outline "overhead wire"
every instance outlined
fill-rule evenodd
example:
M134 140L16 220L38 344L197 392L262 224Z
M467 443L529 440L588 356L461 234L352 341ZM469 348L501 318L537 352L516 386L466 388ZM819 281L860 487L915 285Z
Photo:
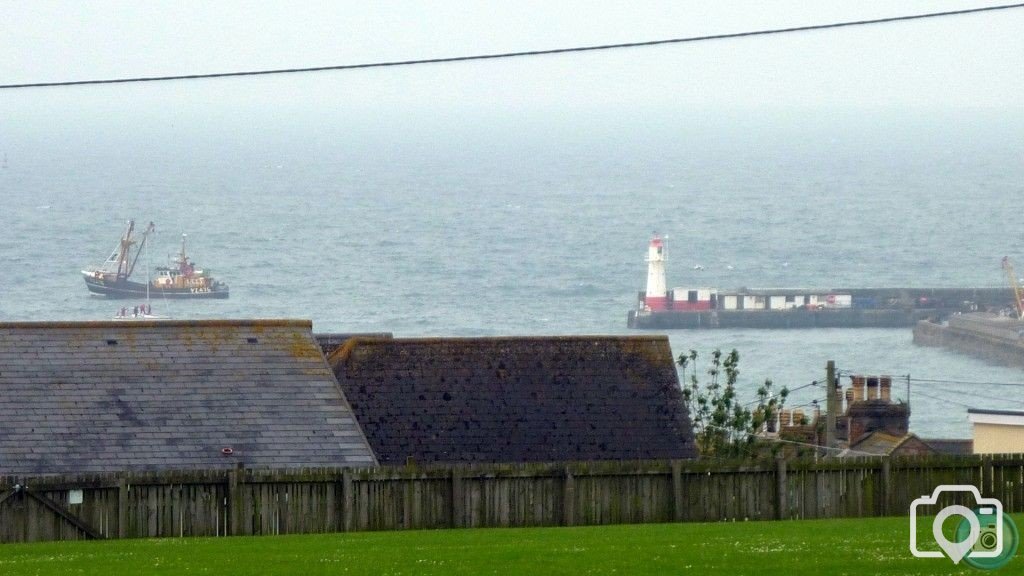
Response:
M874 369L866 370L836 369L836 376L866 376L873 377L884 376L896 379L902 379L909 378L916 380L935 382L961 383L966 384L978 384L993 383L993 382L981 380L968 380L937 378L918 376L906 373L901 374L899 370L884 370ZM1005 382L1005 385L1024 386L1024 381L1019 382Z
M853 370L845 369L841 370L837 369L836 374L837 378L841 377L864 376L874 377L883 376L889 377L895 380L897 379L904 380L910 377L910 374L898 374L897 371L887 371L874 369L872 370Z
M794 392L813 386L818 386L820 382L816 381L809 382L810 383L793 388L784 388L788 395ZM760 402L761 400L760 398L756 398L741 405L745 407Z
M1024 3L1016 3L946 11L810 25L655 40L559 48L433 58L428 58L335 65L193 74L186 74L43 82L10 83L0 85L0 89L19 89L49 87L173 81L290 74L435 64L528 57L624 49L783 34L938 18L1024 8Z
M968 403L931 393L937 388L939 393L948 394L955 394L963 391L950 389L950 385L967 386L997 386L1024 387L1024 383L1014 382L998 382L961 380L930 378L918 378L905 374L889 376L895 380L899 380L919 385L913 388L913 394L920 395L943 402L951 403L970 408L975 406ZM971 389L970 393L971 397L1010 403L1024 405L1024 399L1018 400L981 394ZM837 370L837 376L844 376L848 377L867 373L847 370ZM922 388L921 384L928 385Z
M1016 399L979 394L975 391L971 391L969 396L972 398L978 398L1013 404L1024 405L1024 399ZM954 394L961 391L940 388L938 392ZM932 391L932 388L927 389ZM919 392L917 389L915 393Z
M806 407L811 406L819 406L826 402L827 399L823 398L817 398L810 401L801 404L789 405L784 406L784 408L791 409Z
M994 386L1024 387L1024 382L1003 382L981 381L954 380L944 379L918 378L911 377L912 382L935 384L975 385Z
M859 451L848 448L830 447L829 446L770 437L758 436L754 434L747 433L746 435L761 440L809 447L826 450L856 454L875 457L880 456L877 454ZM706 427L727 432L735 432L727 428L709 424L705 424Z
M943 388L948 392L955 392L947 387L951 385L978 386L1024 387L1024 382L1006 382L975 380L962 380L914 377L908 374L888 374L883 372L871 371L872 378L877 374L884 375L896 381L904 382L908 381L912 384L928 384L929 386L926 390L935 387ZM837 377L851 377L855 375L866 375L870 373L866 371L836 370ZM1024 400L1019 401L980 395L972 390L970 395L991 399L1011 401L1024 404ZM807 386L802 386L789 391L797 390ZM915 393L922 388L918 387L914 389ZM811 385L819 384L813 381Z
M975 406L956 400L936 395L931 392L922 392L915 388L914 393L915 396L922 396L943 402L954 404L964 407L969 408L975 407Z

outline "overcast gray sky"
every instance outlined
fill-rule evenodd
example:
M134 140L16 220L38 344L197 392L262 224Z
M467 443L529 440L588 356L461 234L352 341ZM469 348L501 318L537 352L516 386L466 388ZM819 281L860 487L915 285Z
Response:
M101 95L147 96L137 102L189 101L209 104L290 102L361 107L396 107L443 103L479 108L498 105L557 110L567 104L665 106L818 106L981 107L1020 112L1024 91L1024 9L942 19L767 37L562 56L348 72L329 72L270 79L232 79L127 87L36 89L0 94L0 103L26 112L37 106L58 106L72 99L87 106ZM632 41L819 23L1000 4L982 1L833 1L641 2L521 1L501 3L435 2L224 2L20 1L0 1L0 81L7 83L311 66Z

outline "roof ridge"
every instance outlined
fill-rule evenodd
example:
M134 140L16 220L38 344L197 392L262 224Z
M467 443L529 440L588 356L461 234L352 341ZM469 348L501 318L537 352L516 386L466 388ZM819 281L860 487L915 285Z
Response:
M882 430L875 430L868 433L851 446L849 447L853 449L874 438L888 439L891 441L898 441L893 447L893 449L897 448L910 439L915 437L921 439L914 433L909 431L905 434L901 435L894 435Z
M352 338L361 340L365 342L396 343L422 343L426 344L459 343L475 343L484 344L488 343L525 342L575 342L591 340L615 342L620 341L654 342L668 341L668 336L663 334L647 335L624 335L604 334L602 335L520 335L472 337L456 336L407 337L391 338Z
M395 340L391 338L359 337L357 336L346 340L326 357L326 362L332 370L339 365L346 365L351 354L355 347L360 343L390 342Z
M247 327L251 326L268 327L287 327L312 329L312 320L304 319L199 319L197 320L109 320L87 321L24 321L0 322L0 329L47 329L86 328L90 329L143 327L148 328L194 327L201 328L232 327Z

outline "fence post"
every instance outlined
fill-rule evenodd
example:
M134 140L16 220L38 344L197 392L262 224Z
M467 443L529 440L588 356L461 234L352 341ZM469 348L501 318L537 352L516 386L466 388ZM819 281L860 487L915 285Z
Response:
M345 468L342 473L342 510L341 527L342 531L349 531L353 530L354 502L354 497L352 473L350 469Z
M402 503L402 527L407 530L413 528L412 521L412 514L414 490L416 482L416 476L412 475L408 478L403 478L404 485Z
M979 487L983 496L998 497L1001 495L995 494L995 488L993 462L991 456L987 455L983 457L982 466L981 486Z
M464 489L462 477L460 471L457 467L453 467L451 473L451 496L452 502L450 523L452 528L458 528L465 526L464 503Z
M118 528L117 537L122 539L127 537L128 509L128 495L129 485L123 471L118 479Z
M883 457L881 464L881 512L880 516L889 516L891 497L891 463L889 457Z
M30 542L29 537L29 508L26 501L27 500L25 492L27 479L24 478L16 479L15 483L21 485L21 489L17 492L16 497L20 505L15 508L16 513L15 522L15 526L21 526L20 535L20 540L15 540L22 542Z
M339 472L335 476L334 488L336 496L334 500L335 505L333 510L335 526L335 532L341 532L345 530L344 525L345 502L344 499L344 468L339 468Z
M242 527L243 521L242 517L243 499L241 485L244 481L244 464L240 462L235 467L228 472L229 527L228 535L235 536L242 535Z
M563 511L562 526L572 526L574 522L575 496L575 482L570 468L567 466L565 469L565 475L563 485Z
M777 498L777 519L782 520L787 519L788 515L787 490L787 467L785 458L779 457L776 462Z
M671 462L672 483L673 487L674 521L679 522L683 521L684 513L682 479L682 463L676 459Z

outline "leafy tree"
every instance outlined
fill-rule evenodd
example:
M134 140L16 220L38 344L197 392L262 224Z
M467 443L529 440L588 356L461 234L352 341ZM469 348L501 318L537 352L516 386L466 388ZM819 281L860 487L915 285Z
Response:
M677 359L683 378L683 395L687 402L699 452L704 457L759 457L758 434L774 427L789 391L784 387L776 395L772 393L772 382L768 378L758 390L756 401L744 404L738 400L735 386L739 375L739 354L735 349L724 356L720 349L713 352L707 373L708 379L704 385L699 382L697 365L698 353L691 349L688 354L681 354Z

